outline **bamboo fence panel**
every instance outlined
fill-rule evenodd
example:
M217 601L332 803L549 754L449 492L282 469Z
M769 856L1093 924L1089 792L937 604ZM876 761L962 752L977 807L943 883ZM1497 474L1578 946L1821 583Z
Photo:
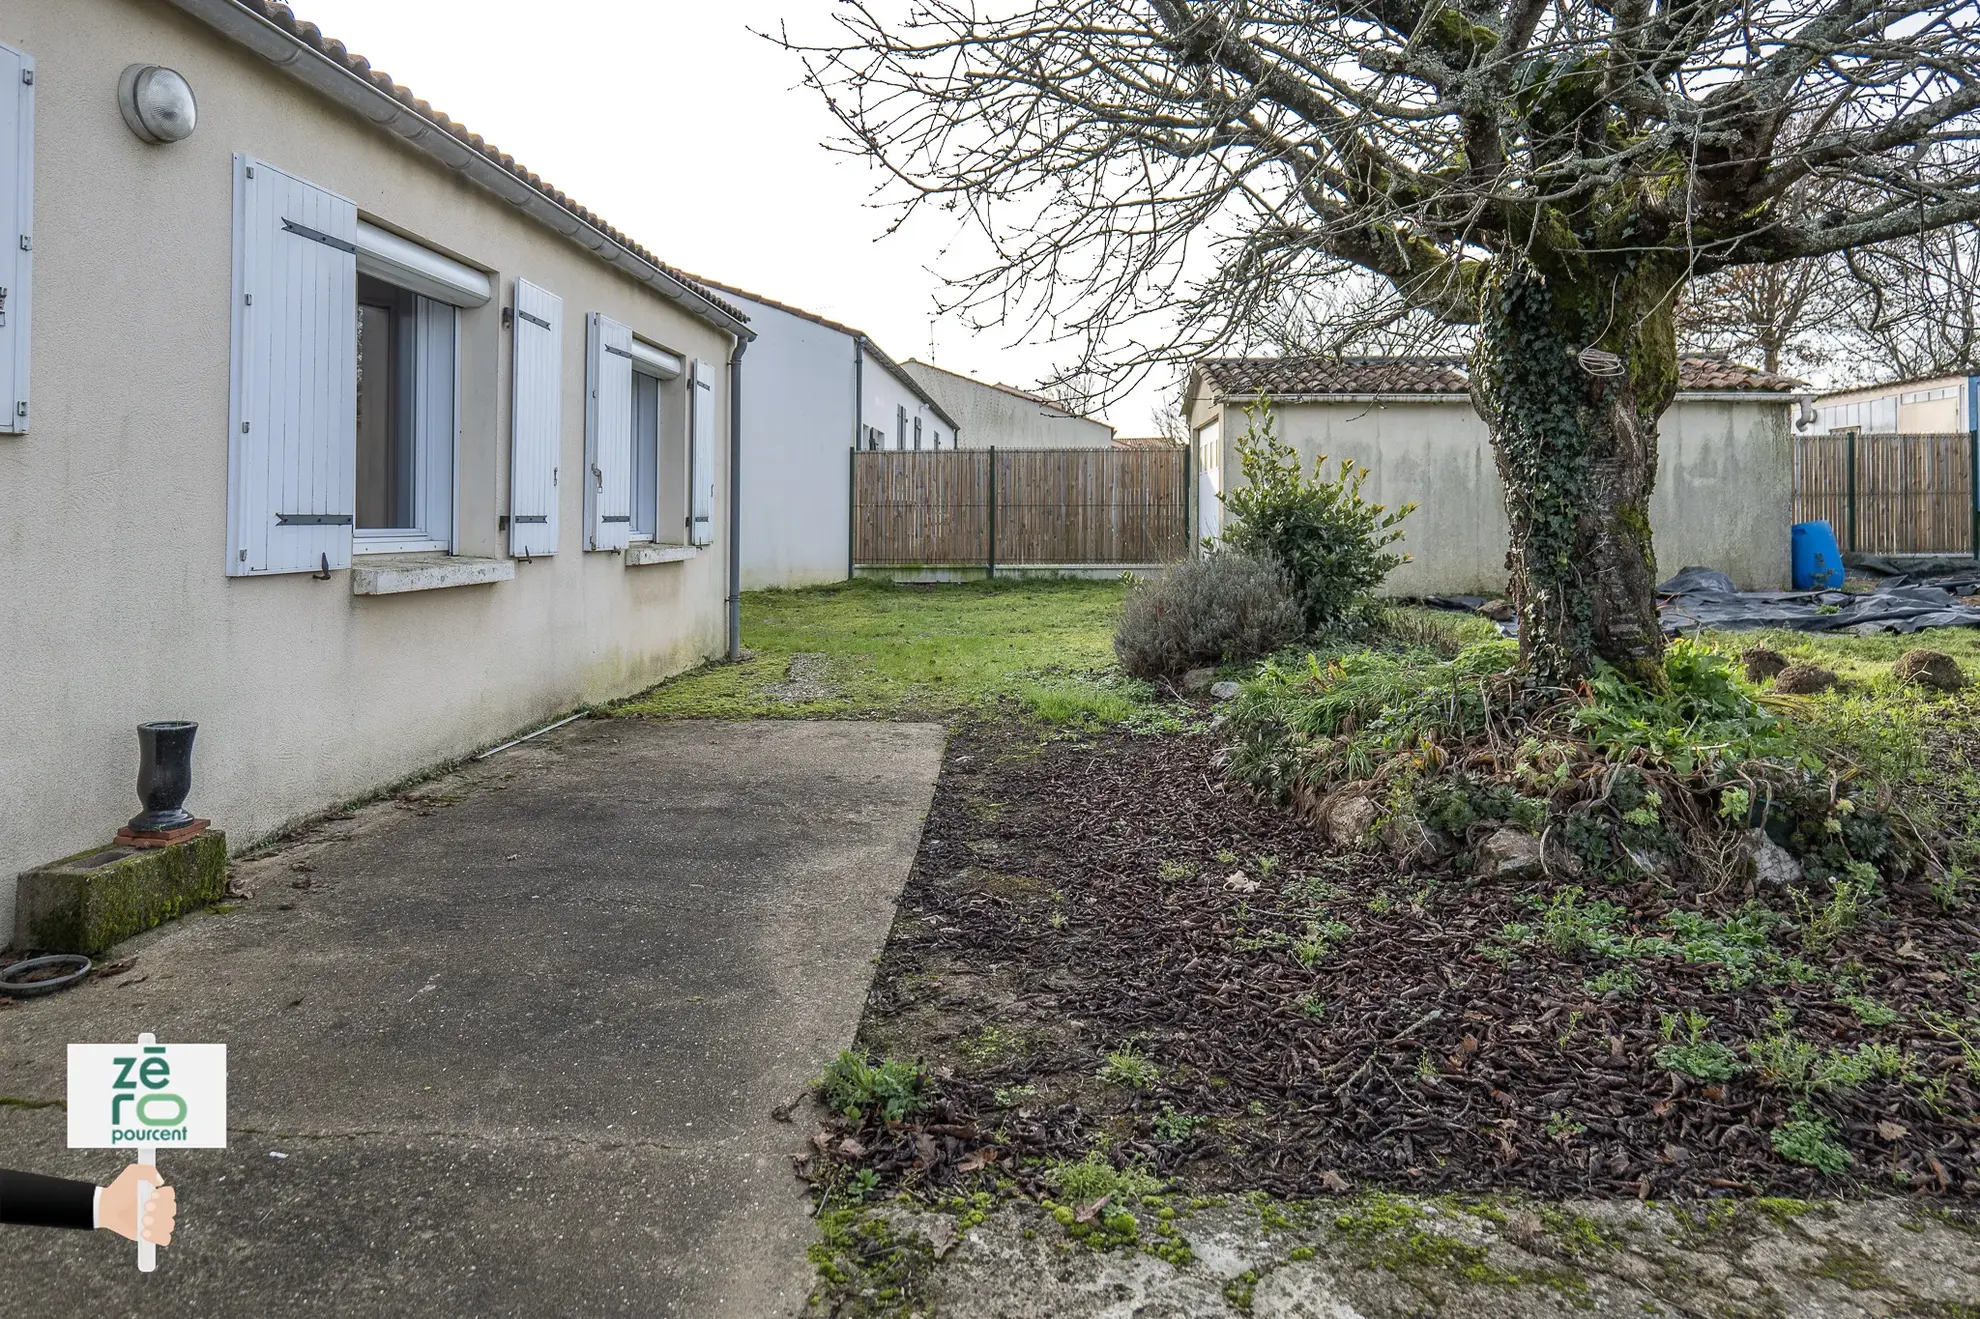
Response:
M1109 567L1166 563L1186 556L1190 545L1186 450L1089 449L1035 450L857 451L853 456L853 559L856 566L1050 566Z
M1795 521L1827 520L1845 551L1874 554L1945 554L1973 552L1973 436L1963 432L1904 434L1857 434L1854 438L1854 484L1850 467L1851 437L1845 434L1802 435L1794 438L1793 505Z

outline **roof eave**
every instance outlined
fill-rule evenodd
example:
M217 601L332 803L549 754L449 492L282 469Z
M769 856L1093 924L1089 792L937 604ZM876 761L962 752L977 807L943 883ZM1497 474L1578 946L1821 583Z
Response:
M236 0L169 0L174 5L298 81L345 106L375 126L394 132L416 151L512 205L581 248L681 305L687 313L745 341L757 337L745 321L731 314L697 290L630 249L592 223L485 156L441 127L267 18L242 7Z

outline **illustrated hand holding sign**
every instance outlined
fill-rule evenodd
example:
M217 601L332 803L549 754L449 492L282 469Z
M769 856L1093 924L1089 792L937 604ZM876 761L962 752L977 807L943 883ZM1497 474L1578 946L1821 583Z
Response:
M181 1148L226 1148L226 1046L222 1044L160 1044L147 1032L135 1044L69 1044L68 1049L68 1144L70 1148L133 1148L138 1166L155 1167L155 1148L161 1144ZM155 1268L156 1246L142 1238L146 1210L155 1187L141 1179L137 1188L136 1222L139 1227L139 1269L147 1273Z

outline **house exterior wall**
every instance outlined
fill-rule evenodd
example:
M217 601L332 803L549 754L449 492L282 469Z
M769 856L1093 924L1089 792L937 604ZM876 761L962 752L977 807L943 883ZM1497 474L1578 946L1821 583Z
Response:
M1486 426L1465 397L1391 402L1283 402L1273 405L1278 432L1310 465L1318 455L1352 459L1369 471L1364 497L1392 508L1413 500L1420 506L1402 525L1405 535L1397 547L1412 557L1389 577L1384 589L1392 595L1503 594L1509 538L1503 494ZM1666 413L1659 426L1659 473L1650 511L1659 576L1693 564L1721 569L1747 590L1777 587L1787 583L1791 511L1790 400L1773 396L1746 402L1682 396ZM1233 445L1247 427L1243 406L1200 399L1190 415L1195 427L1221 418L1225 491L1243 481Z
M1111 447L1115 429L1105 423L1053 408L1004 389L912 360L902 366L956 421L964 448L1033 448Z
M860 362L855 336L753 299L729 295L749 316L758 337L747 352L743 377L741 496L742 585L745 589L790 588L844 580L848 575L849 455L855 438L854 411Z
M869 352L864 361L862 373L861 405L864 425L881 431L883 449L914 449L915 420L920 420L922 430L922 448L955 448L958 442L955 429L937 415L910 386L890 371ZM906 425L905 443L901 443L900 428L901 409L905 409Z
M12 928L13 874L101 841L136 810L134 724L163 717L199 720L190 807L242 841L579 704L628 694L724 649L728 337L156 0L68 0L0 6L0 39L37 59L32 426L26 435L0 435L0 624L7 671L0 695L0 943ZM493 273L494 300L460 314L456 521L461 555L504 556L509 450L509 334L500 323L517 275L561 294L565 305L558 552L493 585L356 598L349 574L226 577L233 154L249 153L354 200L364 216ZM618 554L582 552L585 312L602 311L651 341L718 367L716 542L688 561L627 568ZM115 96L120 70L140 59L182 71L198 94L198 131L176 146L146 146L124 127Z
M1966 375L1949 375L1829 393L1816 399L1816 432L1856 428L1866 433L1942 433L1972 430L1974 426L1976 393L1980 378Z

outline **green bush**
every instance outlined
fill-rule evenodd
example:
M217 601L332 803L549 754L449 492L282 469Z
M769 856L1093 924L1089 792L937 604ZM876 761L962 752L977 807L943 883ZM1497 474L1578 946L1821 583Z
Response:
M1276 560L1287 571L1308 632L1336 632L1376 621L1370 605L1372 592L1406 557L1385 548L1403 536L1397 525L1416 507L1410 503L1392 512L1361 497L1367 473L1345 458L1330 479L1325 455L1316 459L1311 477L1305 476L1296 450L1278 439L1270 405L1262 398L1246 412L1249 427L1234 443L1245 483L1223 497L1236 522L1224 534L1230 547Z
M1143 680L1174 676L1196 667L1253 660L1286 646L1301 635L1301 614L1284 571L1267 558L1222 550L1172 565L1162 578L1140 582L1129 593L1113 646L1124 671Z

